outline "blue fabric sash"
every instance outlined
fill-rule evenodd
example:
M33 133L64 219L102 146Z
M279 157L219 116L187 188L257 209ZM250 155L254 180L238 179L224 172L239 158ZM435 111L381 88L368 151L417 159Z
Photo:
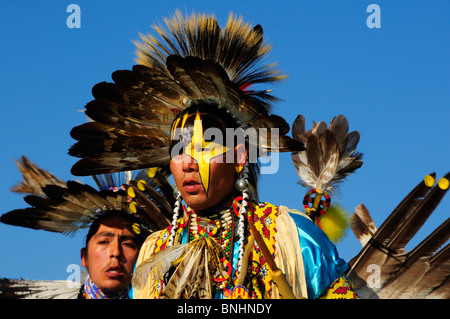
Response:
M309 299L315 299L319 297L323 291L327 288L348 268L348 264L344 260L339 257L336 247L329 239L325 233L310 220L305 217L298 214L290 213L296 224L299 236L302 255L304 266L307 289Z

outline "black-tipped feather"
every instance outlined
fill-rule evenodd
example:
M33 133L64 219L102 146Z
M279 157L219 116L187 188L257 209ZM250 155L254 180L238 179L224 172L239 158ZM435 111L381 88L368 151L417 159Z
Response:
M307 132L305 128L305 120L303 115L299 115L294 122L292 126L292 130L293 138L299 142L303 143L306 148L304 152L293 152L292 157L293 163L300 179L299 183L303 186L316 189L327 192L336 188L341 181L357 169L362 166L362 154L356 152L356 148L359 141L359 132L355 131L348 133L349 126L345 116L341 115L336 116L331 122L328 128L325 122L321 121L313 124L312 128Z
M35 164L31 164L21 169L22 175L28 184L41 185L39 191L34 187L33 194L27 195L23 198L31 207L13 210L1 216L0 221L7 224L35 229L39 229L66 234L74 234L78 229L89 227L93 220L107 211L119 210L132 213L143 221L143 227L150 231L160 230L166 227L172 211L172 206L174 202L173 191L167 181L168 174L166 170L161 170L152 178L148 177L147 170L138 172L127 172L123 174L95 176L94 179L101 190L97 190L91 186L72 181L63 182L58 180L56 185L54 176L39 168ZM125 190L121 188L124 182L133 182L131 178L138 178L147 184L143 195L155 205L136 206L133 212L128 204L128 196ZM35 172L40 172L40 174L28 174L28 170Z
M285 78L270 64L264 64L270 48L263 40L263 34L261 26L252 27L231 15L225 28L221 29L214 17L201 14L183 17L178 10L172 20L165 19L165 27L154 27L160 38L149 36L141 36L142 42L136 44L138 48L138 64L131 70L119 70L112 74L113 83L102 82L93 87L93 94L95 99L86 105L86 114L94 121L75 127L71 132L71 136L78 141L69 150L70 155L82 158L72 168L73 175L93 175L152 167L167 167L169 163L169 127L173 120L182 110L199 101L212 102L226 108L240 124L260 128L260 123L270 123L268 127L278 127L278 123L272 123L276 118L270 116L270 105L275 99L268 90L250 91L250 85L275 82ZM299 151L304 149L301 143L293 140L283 134L278 143L261 145L271 151Z

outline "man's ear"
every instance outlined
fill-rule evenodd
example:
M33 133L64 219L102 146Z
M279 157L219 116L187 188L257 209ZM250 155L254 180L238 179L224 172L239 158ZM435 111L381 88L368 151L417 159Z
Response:
M241 143L241 144L236 145L235 150L236 160L235 164L236 170L239 174L241 170L242 172L243 167L246 162L247 158L247 150L244 144Z
M83 267L87 267L87 263L86 248L82 248L80 254L81 252L81 264Z

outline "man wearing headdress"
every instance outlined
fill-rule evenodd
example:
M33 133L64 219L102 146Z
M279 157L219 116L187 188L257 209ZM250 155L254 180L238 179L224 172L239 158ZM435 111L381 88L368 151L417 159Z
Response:
M123 174L110 174L102 176L93 176L100 190L95 189L87 185L72 181L65 182L57 178L47 171L40 168L23 156L16 162L23 176L23 181L11 191L27 194L24 198L31 207L11 211L2 215L0 221L6 224L61 233L65 235L71 234L81 229L88 228L85 247L81 248L81 264L87 271L83 282L22 280L0 279L0 298L31 298L42 299L67 298L90 299L129 299L131 294L131 278L141 245L155 227L151 216L160 217L164 209L171 206L164 196L160 196L156 199L149 195L161 207L144 205L136 207L130 200L121 184L132 182L128 180L122 180ZM147 172L138 172L135 177L150 183L150 179L145 176ZM146 188L158 192L151 186L146 184Z
M267 90L249 90L255 86L268 82L279 81L284 77L270 65L260 65L271 48L263 41L262 27L258 25L253 28L231 15L225 28L221 29L214 17L198 14L185 18L178 11L172 20L165 19L166 27L155 27L161 38L161 42L152 36L144 37L142 43L138 43L138 64L131 71L121 70L113 73L114 83L99 82L93 89L94 100L86 104L86 113L93 121L74 128L70 133L78 142L68 151L71 155L83 158L72 167L73 175L85 175L152 167L170 167L177 188L172 225L151 235L143 245L133 279L136 298L319 298L336 279L347 287L348 296L355 297L346 279L341 276L348 266L338 255L335 247L321 230L306 216L288 209L256 201L258 168L256 157L265 152L299 152L304 150L303 144L286 136L290 128L283 118L270 113L271 102L277 99ZM235 138L225 138L228 128L237 133Z
M136 298L317 298L349 267L338 255L334 246L323 232L306 216L298 212L291 215L287 208L254 201L250 198L249 183L249 167L246 143L235 144L239 137L231 137L232 141L226 140L223 144L205 140L207 129L216 128L225 135L226 128L236 128L237 124L228 113L212 105L199 104L191 107L180 114L173 124L170 166L178 191L173 223L170 227L150 236L142 248L133 280ZM342 285L350 288L349 283L342 277ZM187 205L181 208L182 199ZM356 296L346 291L346 295Z

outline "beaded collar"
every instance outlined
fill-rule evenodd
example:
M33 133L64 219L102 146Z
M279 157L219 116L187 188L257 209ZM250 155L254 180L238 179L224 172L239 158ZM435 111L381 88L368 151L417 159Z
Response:
M78 299L129 299L129 295L130 287L127 288L113 295L105 295L95 284L90 277L91 276L88 276L85 281L84 285L82 287L78 296Z

